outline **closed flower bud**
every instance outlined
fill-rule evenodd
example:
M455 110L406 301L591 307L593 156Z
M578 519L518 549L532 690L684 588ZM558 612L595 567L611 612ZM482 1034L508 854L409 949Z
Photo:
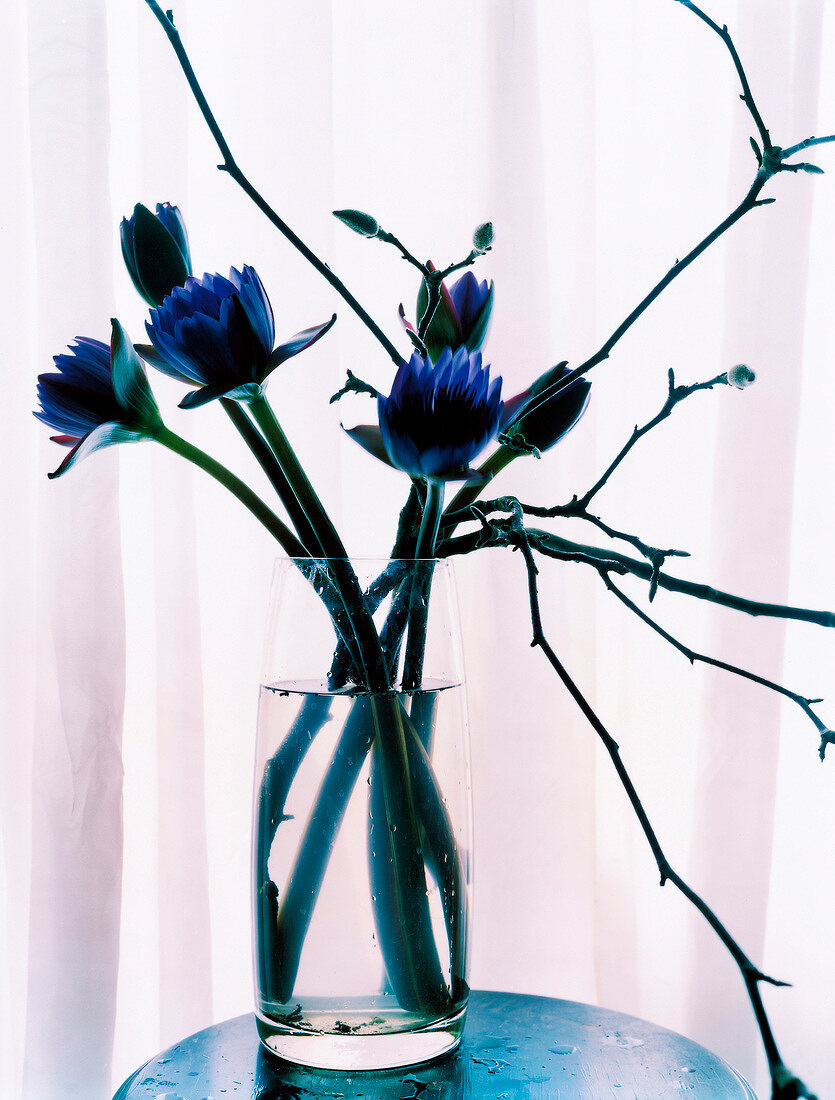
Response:
M442 283L440 300L423 337L424 342L431 359L436 363L446 347L454 351L463 346L470 352L478 350L484 342L493 306L493 282L478 281L468 270L449 287ZM417 300L417 316L418 324L426 310L429 298L426 283L422 281ZM414 328L401 314L405 326L414 333Z
M744 364L737 364L727 372L727 376L728 384L739 389L743 389L752 384L755 380L756 376L754 371Z
M588 403L591 383L584 377L577 378L562 390L558 390L560 382L569 372L567 362L562 362L543 374L525 391L506 401L500 430L510 437L518 436L526 446L535 448L539 452L544 452L558 442L578 421L584 412Z
M121 221L120 232L123 258L129 274L137 290L151 307L161 306L163 300L175 287L182 286L191 274L191 262L186 227L178 207L168 203L156 204L156 215L141 204L136 205L132 216Z
M371 238L376 237L379 231L379 225L375 218L368 214L361 211L350 209L333 211L333 215L350 229L364 237Z
M474 232L473 237L473 245L475 249L481 252L485 252L492 246L494 234L492 222L486 222L478 226Z

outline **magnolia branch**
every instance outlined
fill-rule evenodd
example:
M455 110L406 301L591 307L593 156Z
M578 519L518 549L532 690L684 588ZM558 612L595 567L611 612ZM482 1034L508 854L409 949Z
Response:
M172 10L163 12L156 0L144 0L162 27L170 42L202 115L224 159L217 169L227 173L270 221L315 269L341 296L375 337L395 364L399 365L402 355L339 278L333 272L304 242L266 201L238 166L202 90L174 22Z
M835 740L835 733L827 727L814 712L813 705L822 702L822 699L807 698L773 681L729 663L697 652L681 642L650 617L621 590L612 581L609 570L602 566L598 570L606 587L628 608L638 617L688 659L691 664L698 662L721 669L750 680L773 691L781 694L798 705L812 722L822 738L818 755L824 760L827 744Z
M744 612L750 615L808 622L829 628L835 627L835 613L752 600L703 584L676 577L662 571L657 574L658 587ZM651 582L653 572L651 564L615 551L578 543L541 529L526 528L526 534L532 546L542 554L558 559L608 567L620 573L627 573ZM438 557L464 554L483 548L509 546L511 521L504 519L486 519L490 514L497 511L512 512L515 507L523 507L513 496L484 502L468 510L471 517L482 523L481 531L445 538L438 547Z
M636 425L629 439L607 469L593 486L580 498L574 497L572 504L575 510L573 514L579 514L585 511L593 497L603 488L615 470L639 440L668 417L677 405L695 392L712 389L717 385L727 385L729 381L727 371L710 380L683 386L676 386L673 368L668 370L668 396L659 413L640 428Z
M785 149L773 143L754 100L745 72L728 30L711 19L691 0L675 0L693 13L718 35L728 49L742 87L741 99L750 113L761 140L762 148L751 138L751 142L758 165L754 180L738 206L688 253L674 264L621 323L599 349L584 362L571 371L540 396L543 401L561 392L577 378L584 375L600 363L606 360L617 343L671 282L728 230L754 208L776 202L773 198L759 199L761 192L770 179L781 172L798 172L821 173L821 169L816 165L807 163L789 163L789 158L810 146L835 142L835 134L821 137L808 137Z
M480 530L474 533L445 539L436 550L438 556L449 556L487 547L517 546L520 538L524 538L525 544L545 556L590 566L600 575L607 587L632 611L693 662L698 661L729 671L782 694L797 704L812 722L821 738L819 756L824 760L827 745L835 742L835 732L828 728L815 713L811 706L823 700L808 698L767 679L715 658L700 654L682 644L646 614L611 581L611 574L637 576L650 582L650 599L654 592L653 585L725 606L754 615L810 622L829 627L835 626L835 614L831 613L749 600L702 585L669 576L650 564L613 551L575 543L545 531L524 527L523 522L526 507L513 497L505 497L471 506L469 517L479 522Z
M525 514L543 518L579 518L595 526L613 539L624 541L634 546L650 563L653 570L650 581L649 600L653 600L657 591L659 574L668 557L685 557L690 555L686 551L671 549L664 550L647 544L636 535L614 529L597 516L588 512L588 505L593 498L607 483L610 477L641 438L670 416L674 408L694 393L730 383L728 371L709 380L684 386L676 385L674 373L671 368L668 372L668 395L660 411L649 421L641 427L636 426L629 439L597 482L581 497L574 496L568 504L546 508L529 505L522 505ZM733 369L738 373L745 372L745 383L737 381L732 384L740 386L753 380L753 373L741 366Z
M612 528L599 517L589 513L576 502L565 506L543 507L525 504L521 506L524 514L541 518L570 517L580 518L596 527L609 537L633 545L648 561L652 568L650 577L649 600L653 600L657 590L660 572L667 558L672 557L690 557L689 552L676 549L662 549L651 546L635 535Z
M788 984L768 976L754 965L715 913L672 867L667 859L621 756L619 747L581 692L557 656L544 634L539 603L537 580L538 571L532 551L521 525L521 517L517 515L518 524L513 544L523 555L527 572L530 610L533 633L531 646L540 648L575 702L604 745L652 852L659 870L661 886L670 881L703 916L733 958L743 978L758 1026L776 1096L785 1097L805 1097L815 1100L803 1084L783 1063L764 1006L759 988L760 982L783 987Z

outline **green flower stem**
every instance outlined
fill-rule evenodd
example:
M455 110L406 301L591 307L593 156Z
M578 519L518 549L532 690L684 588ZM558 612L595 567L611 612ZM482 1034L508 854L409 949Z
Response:
M266 474L287 511L303 543L310 554L318 553L320 548L314 531L305 513L301 507L287 479L271 449L238 402L229 398L221 398L220 402Z
M266 925L264 949L268 949L273 931L272 947L275 969L269 986L277 991L276 1001L287 1003L292 996L302 950L332 848L354 787L374 736L370 715L370 697L361 695L356 697L331 760L326 770L310 814L277 910L274 929Z
M394 695L357 695L315 799L281 897L268 874L269 843L264 839L256 855L259 924L258 938L261 984L278 1004L291 1001L303 947L332 848L367 754L372 749L372 803L375 828L369 850L375 918L390 980L403 1007L436 1009L449 1001L429 918L424 857L441 890L452 959L454 997L459 997L463 980L466 895L452 828L430 764L398 696ZM259 804L263 837L271 837L283 817L287 767L296 764L299 746L289 739L278 770L271 761L266 767ZM327 715L304 713L300 729L310 721L318 725Z
M415 559L430 559L434 557L436 540L443 508L444 492L444 481L429 479L425 506L415 552Z
M396 603L400 588L410 566L406 561L390 561L383 573L363 592L363 598L369 611L373 615L379 608L383 601L392 591L397 590ZM340 685L345 682L347 661L350 655L342 639L337 646L329 675L329 682L335 685ZM392 619L393 609L387 617L386 622L379 635L382 648L385 655L391 678L395 677L397 664L396 655L391 652L389 625Z
M431 561L434 557L436 540L443 508L444 482L429 479L426 500L415 552L416 566L411 585L408 627L403 679L403 688L407 691L417 690L421 683L427 624L428 608L432 577Z
M370 700L375 733L372 747L371 802L374 812L374 829L369 838L370 867L375 917L389 977L400 1004L405 1008L434 1012L449 1005L449 993L442 973L430 917L423 849L409 753L409 740L415 739L400 696L372 696Z
M274 453L280 468L317 538L320 553L323 557L345 559L347 555L340 537L316 493L272 410L266 398L263 394L251 400L250 407L253 417L260 428Z
M428 744L432 738L437 692L415 695L412 700L409 730L408 751L410 772L414 778L415 799L422 829L421 835L426 865L439 886L449 941L451 969L451 997L456 1003L465 991L467 908L466 880L452 825L428 755ZM418 725L419 720L426 720L428 724L421 729Z
M221 404L261 465L287 510L308 552L307 557L319 548L319 540L269 445L237 401L221 397ZM354 675L361 678L362 668L355 641L350 632L345 630L344 617L340 610L341 601L338 590L331 583L319 593L331 616L346 654L353 662Z
M493 478L521 453L501 444L478 469L484 481L465 483L449 504L444 513L445 517L468 507L476 501L483 490Z
M420 912L416 921L412 915L416 900L422 908L425 898L416 892L404 899L398 889L402 874L398 879L395 844L399 830L388 806L383 755L377 751L377 742L372 746L369 800L370 829L368 839L369 862L376 929L391 986L403 1007L415 1008L428 1005L441 996L443 1006L459 1003L465 992L467 896L465 878L449 814L418 730L414 726L416 704L427 697L422 694L411 697L411 716L406 714L402 695L396 702L406 745L414 809L419 831L420 857L426 868L412 869L425 893L427 870L438 884L445 918L450 955L450 990L439 992L435 962L438 950L433 937L417 953L407 941L417 935L431 936ZM410 959L414 955L430 963L414 971ZM427 693L434 705L438 693Z
M365 686L372 691L386 691L389 686L389 679L383 654L373 621L339 535L305 473L265 397L261 395L250 402L252 414L270 446L299 504L317 537L323 557L327 558L356 639L365 674Z
M257 952L260 987L265 998L271 1002L279 999L274 982L273 961L276 957L277 905L277 889L269 874L269 858L278 826L287 819L285 804L296 773L313 741L329 718L332 701L326 696L311 696L305 699L292 726L274 754L266 763L258 790L258 823L254 856L254 877L257 893Z
M290 557L310 557L309 553L289 527L264 504L254 491L229 470L207 454L169 430L165 425L160 425L153 436L159 443L207 472L238 498L269 531Z
M431 755L432 744L434 732L438 695L437 691L423 691L413 696L410 711L410 721L426 754Z

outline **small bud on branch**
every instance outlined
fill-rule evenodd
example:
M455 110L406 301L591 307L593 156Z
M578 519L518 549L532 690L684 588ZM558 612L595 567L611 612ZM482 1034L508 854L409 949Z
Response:
M749 386L755 381L756 377L755 372L745 364L737 364L727 372L727 378L728 384L740 390Z
M375 238L379 233L379 223L370 215L362 211L351 209L332 211L334 216L350 229L362 236L369 238Z
M492 222L486 222L479 225L474 232L472 239L474 248L481 253L485 252L491 248L494 237L493 225Z

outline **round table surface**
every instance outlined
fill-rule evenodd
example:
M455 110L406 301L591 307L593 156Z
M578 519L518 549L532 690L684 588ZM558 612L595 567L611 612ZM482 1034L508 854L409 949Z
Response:
M120 1087L113 1100L223 1100L230 1098L260 1100L463 1100L468 1097L495 1100L652 1100L680 1096L695 1100L757 1100L754 1092L727 1063L692 1041L666 1029L620 1013L573 1002L526 995L472 991L463 1041L456 1052L438 1061L403 1070L362 1073L309 1070L279 1061L260 1046L253 1014L243 1015L196 1033L147 1062Z

